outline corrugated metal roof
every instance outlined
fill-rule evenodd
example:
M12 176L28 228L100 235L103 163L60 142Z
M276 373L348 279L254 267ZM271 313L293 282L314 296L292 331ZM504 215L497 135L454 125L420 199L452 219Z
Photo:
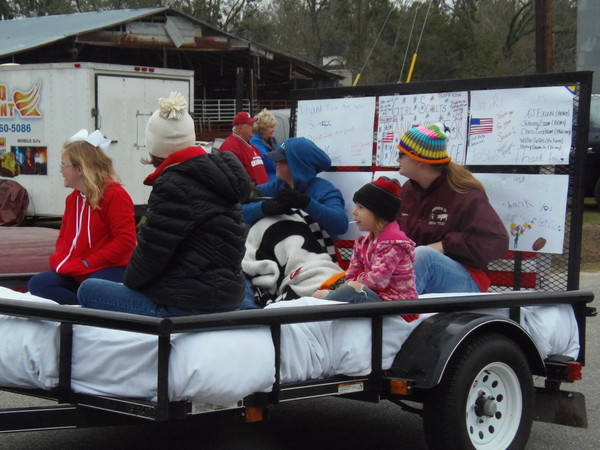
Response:
M243 66L248 64L248 54L261 57L273 63L271 69L285 77L288 70L291 78L300 79L312 79L314 74L332 81L342 77L301 59L230 34L194 17L167 7L93 12L7 20L0 20L0 62L37 63L69 60L73 55L65 53L66 46L56 50L59 55L63 51L62 58L55 54L45 55L42 48L77 36L77 56L81 55L79 51L85 53L84 60L115 63L123 63L123 55L111 55L111 59L103 58L105 48L118 48L124 51L137 45L147 49L155 48L160 49L172 47L195 56L202 54L202 59L193 62L187 57L182 60L174 59L175 68L195 69L194 65L215 64L222 68L224 64ZM169 22L176 19L181 28L177 31L186 31L184 43L169 27ZM155 57L150 64L147 54L135 54L141 65L162 65ZM180 18L188 20L191 24L182 24ZM223 60L224 53L232 54ZM153 39L152 31L159 34ZM33 59L27 54L36 54ZM131 63L131 58L127 58L127 63ZM138 24L142 21L151 23Z
M131 10L119 10L90 12L7 20L0 21L0 56L5 56L42 46L81 33L99 30L144 17L169 9L167 6L159 8L150 8Z

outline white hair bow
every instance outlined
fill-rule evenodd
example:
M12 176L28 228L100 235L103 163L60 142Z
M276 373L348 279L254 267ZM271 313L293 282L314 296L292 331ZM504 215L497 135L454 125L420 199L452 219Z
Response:
M90 135L86 129L80 129L76 134L69 138L69 142L82 140L87 142L95 147L99 147L102 151L106 152L108 148L111 143L111 139L105 138L99 130L96 130L92 133Z

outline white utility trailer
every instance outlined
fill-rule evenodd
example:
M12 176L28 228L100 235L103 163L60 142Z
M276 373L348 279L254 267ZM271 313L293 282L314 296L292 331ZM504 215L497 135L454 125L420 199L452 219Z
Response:
M61 150L65 141L83 127L91 132L97 128L113 142L108 151L114 162L115 168L135 204L146 204L150 188L141 183L151 170L139 161L145 156L144 130L150 115L158 108L158 97L167 97L171 91L180 91L192 108L194 94L193 71L83 62L0 66L0 163L0 177L11 177L27 189L30 199L29 216L62 216L65 196L71 191L63 187L63 179L59 171Z

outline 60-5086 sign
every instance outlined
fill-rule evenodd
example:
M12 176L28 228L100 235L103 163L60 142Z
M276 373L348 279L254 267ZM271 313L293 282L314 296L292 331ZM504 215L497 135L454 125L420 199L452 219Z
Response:
M6 133L9 132L17 132L17 133L21 132L25 133L26 132L31 132L31 124L0 124L0 132Z

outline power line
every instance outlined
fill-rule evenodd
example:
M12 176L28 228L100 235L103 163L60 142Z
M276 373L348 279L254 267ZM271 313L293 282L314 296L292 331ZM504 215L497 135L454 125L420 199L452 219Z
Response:
M411 28L408 41L405 52L401 69L400 75L397 83L401 83L404 69L410 44L412 39L412 36L417 16L418 12L420 8L420 4L416 9Z
M387 23L392 12L394 7L393 3L392 3L389 11L387 16L371 49L367 57L361 70L357 75L354 81L353 86L357 86L361 76L365 69L368 61L369 60L374 49Z
M412 59L411 64L407 78L406 82L408 83L411 81L418 54L418 51L423 34L424 30L428 17L432 2L432 0L430 0L429 3L425 18L423 23L421 31L415 52ZM412 31L411 29L411 33L412 35Z

